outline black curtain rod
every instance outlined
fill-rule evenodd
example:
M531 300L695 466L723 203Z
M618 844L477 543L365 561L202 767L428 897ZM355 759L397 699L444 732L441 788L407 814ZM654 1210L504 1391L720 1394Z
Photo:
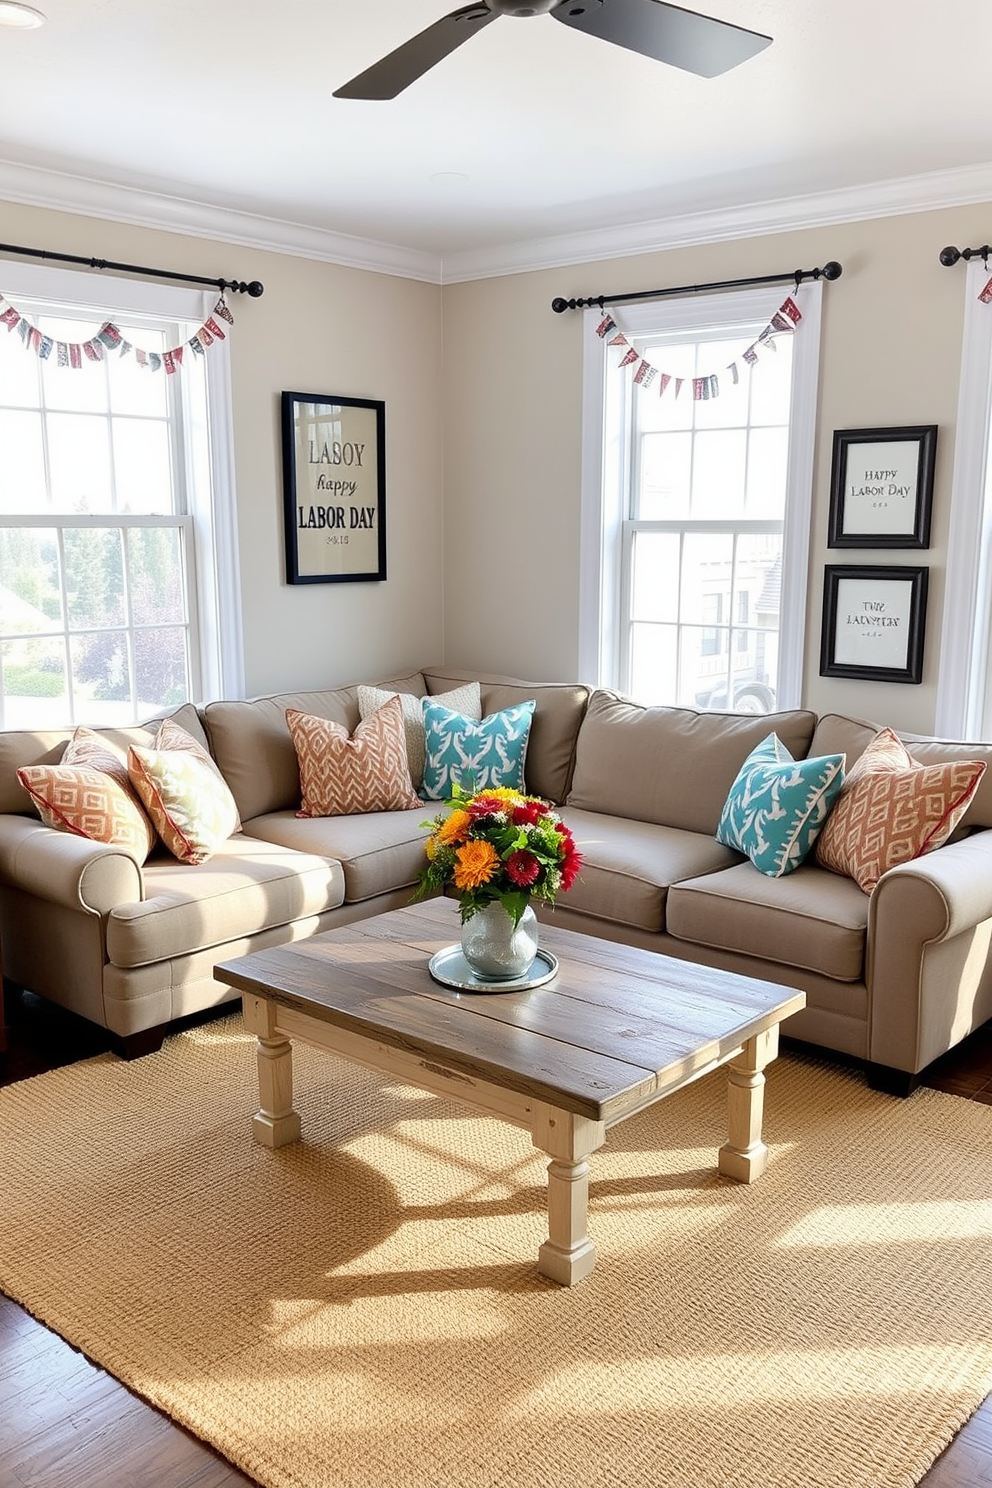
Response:
M28 248L0 243L0 252L77 264L100 270L109 269L163 279L179 280L183 282L215 286L223 292L229 289L239 293L246 293L255 299L264 293L264 286L258 281L247 282L205 277L62 253Z
M790 273L744 278L671 288L605 296L566 299L558 296L552 302L553 311L560 314L566 310L597 306L601 309L607 305L645 299L656 299L685 294L765 284L792 282L797 286L806 278L817 280L821 277L829 281L835 280L842 275L842 265L835 261L830 261L823 266L808 270L797 269Z
M968 261L974 258L980 258L987 264L989 255L992 251L992 247L987 244L977 248L966 248L960 251L957 247L951 246L946 247L939 252L939 262L944 266L949 267L954 266L961 259Z

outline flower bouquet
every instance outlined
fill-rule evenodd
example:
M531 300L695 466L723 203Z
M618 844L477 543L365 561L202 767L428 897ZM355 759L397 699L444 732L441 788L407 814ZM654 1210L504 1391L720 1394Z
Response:
M414 899L452 887L458 892L462 924L494 902L501 903L516 929L532 897L554 904L558 893L571 888L582 862L571 833L547 801L506 788L487 789L471 796L455 786L449 812L440 814L430 824L433 829L426 843L427 866L422 871Z

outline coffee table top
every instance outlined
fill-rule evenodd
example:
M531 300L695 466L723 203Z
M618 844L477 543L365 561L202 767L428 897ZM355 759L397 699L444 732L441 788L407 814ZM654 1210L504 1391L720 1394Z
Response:
M727 1058L738 1046L805 1006L805 992L543 924L540 944L559 958L558 976L542 987L521 992L483 993L454 991L435 982L428 971L429 956L460 938L458 905L441 898L369 918L280 948L259 951L215 966L215 978L244 992L255 993L327 1023L344 1028L608 1124L657 1099Z

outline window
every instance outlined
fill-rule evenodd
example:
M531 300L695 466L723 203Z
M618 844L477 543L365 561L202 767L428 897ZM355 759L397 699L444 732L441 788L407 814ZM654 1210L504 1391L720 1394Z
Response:
M632 345L655 366L686 380L680 397L656 392L661 379L639 388L595 333L602 311L586 311L586 335L580 662L583 673L646 702L763 712L800 702L821 286L812 283L792 292L804 316L795 335L778 335L750 373L742 358L789 292L789 287L623 308L615 316ZM714 373L721 379L718 398L692 399L691 379ZM726 369L737 363L738 381Z
M103 360L68 368L25 349L17 333L0 330L0 726L11 728L130 722L182 701L243 692L236 553L234 539L229 380L226 342L217 342L203 358L188 356L175 376L140 367L135 356L108 352ZM47 335L67 343L85 342L110 318L134 346L161 352L186 341L207 318L217 295L5 264L0 272L0 292Z

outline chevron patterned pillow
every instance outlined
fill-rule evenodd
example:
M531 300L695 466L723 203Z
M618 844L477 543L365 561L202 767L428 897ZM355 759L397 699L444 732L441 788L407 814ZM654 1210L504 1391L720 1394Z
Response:
M901 863L911 861L943 845L961 820L986 770L983 761L957 761L928 765L918 763L892 729L883 729L868 746L848 775L834 809L816 843L816 861L824 867L855 880L865 893L871 893L884 871Z
M340 724L292 709L286 709L287 723L297 755L302 799L297 817L318 817L411 809L423 804L413 788L408 760L402 706L398 696L393 696L367 719L359 723L353 735Z

